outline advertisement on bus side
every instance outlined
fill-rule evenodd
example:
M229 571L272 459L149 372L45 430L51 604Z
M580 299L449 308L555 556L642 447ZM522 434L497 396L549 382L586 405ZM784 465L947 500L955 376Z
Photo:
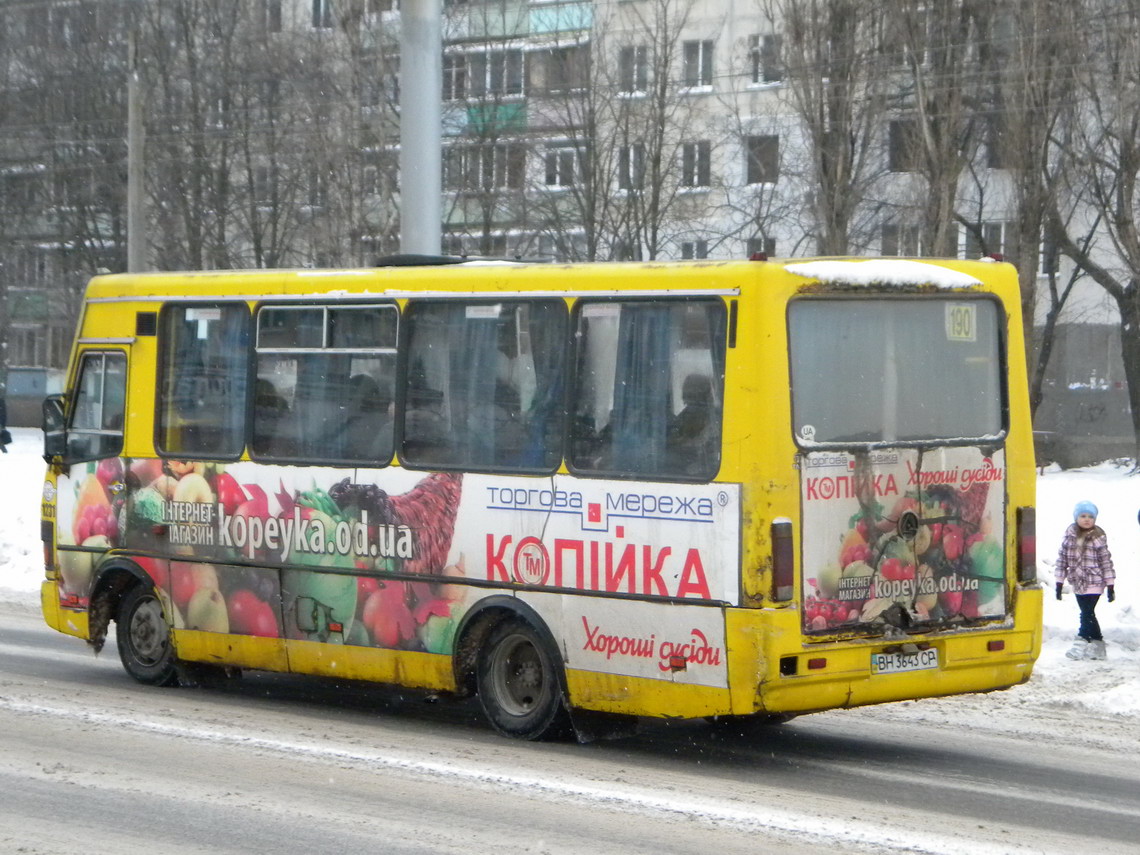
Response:
M662 677L662 662L684 649L695 665L724 666L723 620L719 609L663 609L644 606L662 598L696 604L735 603L739 597L740 492L737 484L693 485L418 472L398 468L358 470L146 459L113 458L77 466L57 483L62 605L82 608L99 555L113 547L160 558L142 562L166 596L176 627L397 649L449 653L457 625L471 602L497 588L615 595L642 607L636 635L616 636L617 627L630 634L629 607L619 623L603 598L576 598L559 619L575 621L575 655L587 668Z

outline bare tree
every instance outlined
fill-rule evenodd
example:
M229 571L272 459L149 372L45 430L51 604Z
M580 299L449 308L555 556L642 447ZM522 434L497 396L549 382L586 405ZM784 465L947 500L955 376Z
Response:
M125 259L125 198L122 191L125 159L123 140L126 48L120 18L100 2L28 6L3 9L0 67L3 73L0 124L4 169L0 190L0 218L9 240L1 241L0 286L8 295L6 319L0 332L5 349L13 339L11 323L43 325L30 340L33 364L62 368L85 283L99 268L122 269Z
M506 233L518 231L525 219L523 192L526 185L527 126L532 123L523 98L542 83L530 69L536 57L523 51L517 43L506 37L525 27L526 8L504 2L455 6L447 22L454 34L467 33L469 38L446 50L443 59L444 115L443 182L448 201L444 216L451 249L487 256L507 255L519 248L508 246ZM416 192L412 185L405 192Z
M1081 25L1072 35L1083 39L1078 47L1083 60L1076 68L1079 108L1071 128L1073 137L1064 150L1067 182L1058 198L1058 208L1070 199L1079 216L1068 223L1055 211L1054 221L1063 251L1111 297L1119 313L1121 344L1136 444L1136 459L1140 461L1140 231L1137 226L1140 203L1136 185L1140 170L1140 3L1135 0L1088 0L1080 5ZM1096 220L1100 226L1090 240L1082 241L1076 229Z
M981 132L986 90L982 87L977 54L982 12L989 4L974 0L930 4L916 0L898 0L887 9L889 18L886 48L900 60L905 71L895 107L899 116L889 127L890 156L898 171L914 171L922 178L917 205L921 219L923 252L954 257L958 250L957 210L961 177L975 157L982 138Z
M539 109L542 142L536 146L540 159L533 215L564 257L585 260L656 259L708 209L707 194L714 184L712 139L696 137L710 132L710 125L697 106L705 91L712 92L714 26L690 27L691 0L655 0L611 8L609 17L594 22L588 61L580 68L577 87L548 87ZM575 173L567 177L562 164L570 164ZM580 233L579 241L566 241L567 234Z
M721 228L717 243L737 241L753 252L767 252L778 249L777 238L784 240L778 254L794 256L816 231L812 206L803 204L815 199L813 161L800 120L787 93L787 68L782 27L770 7L754 19L759 23L734 40L732 70L721 98L723 147L737 156L734 165L725 164L724 201L718 213L729 225Z
M1080 62L1072 35L1078 28L1077 5L1063 0L1017 0L987 11L991 17L979 35L980 62L992 84L990 105L984 129L986 138L983 166L1001 169L1011 184L1006 255L1018 265L1022 310L1029 342L1030 406L1034 414L1042 401L1044 379L1060 314L1077 281L1074 275L1059 283L1056 243L1048 217L1056 197L1060 163L1055 142L1071 124L1074 93L1072 69ZM1038 271L1045 273L1043 324L1037 327ZM980 228L975 235L986 253L1001 248L986 246L986 236ZM1038 264L1038 244L1042 244L1042 264ZM1086 247L1090 238L1080 237L1078 243Z
M807 161L801 169L802 178L811 190L808 208L812 215L804 230L815 235L816 251L827 255L847 255L854 246L866 246L868 235L857 227L874 185L883 172L880 138L885 117L889 80L883 72L881 50L882 4L868 0L763 0L763 9L775 26L782 22L788 81L788 99L805 135Z
M233 139L235 71L237 67L241 4L235 0L173 0L167 3L141 3L141 31L139 47L147 108L148 178L151 218L156 228L152 241L152 256L160 269L228 267L232 265L229 227L233 208L233 169L236 150Z

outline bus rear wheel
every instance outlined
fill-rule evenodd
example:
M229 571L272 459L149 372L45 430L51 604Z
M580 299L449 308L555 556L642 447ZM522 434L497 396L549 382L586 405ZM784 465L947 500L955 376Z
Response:
M131 589L122 597L116 617L117 628L116 633L117 645L121 661L128 674L141 683L156 686L171 686L177 683L176 661L170 637L170 630L161 604L152 587L140 583Z
M479 657L476 669L477 692L483 710L493 727L503 735L530 740L562 736L569 731L569 716L563 700L562 683L556 661L540 635L529 623L518 619L510 619L498 625L491 633Z

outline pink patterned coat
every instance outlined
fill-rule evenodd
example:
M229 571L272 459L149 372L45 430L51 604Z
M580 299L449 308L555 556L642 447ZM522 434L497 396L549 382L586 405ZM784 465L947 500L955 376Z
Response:
M1055 567L1056 582L1068 582L1075 594L1099 594L1115 582L1115 574L1105 532L1097 525L1085 532L1074 523L1067 529L1062 542Z

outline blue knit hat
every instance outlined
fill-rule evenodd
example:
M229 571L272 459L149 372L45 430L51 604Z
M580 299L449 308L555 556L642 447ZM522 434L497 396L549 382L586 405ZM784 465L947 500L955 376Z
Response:
M1073 515L1074 521L1082 514L1089 514L1095 519L1098 515L1098 510L1096 505L1089 501L1085 500L1077 503L1074 509Z

